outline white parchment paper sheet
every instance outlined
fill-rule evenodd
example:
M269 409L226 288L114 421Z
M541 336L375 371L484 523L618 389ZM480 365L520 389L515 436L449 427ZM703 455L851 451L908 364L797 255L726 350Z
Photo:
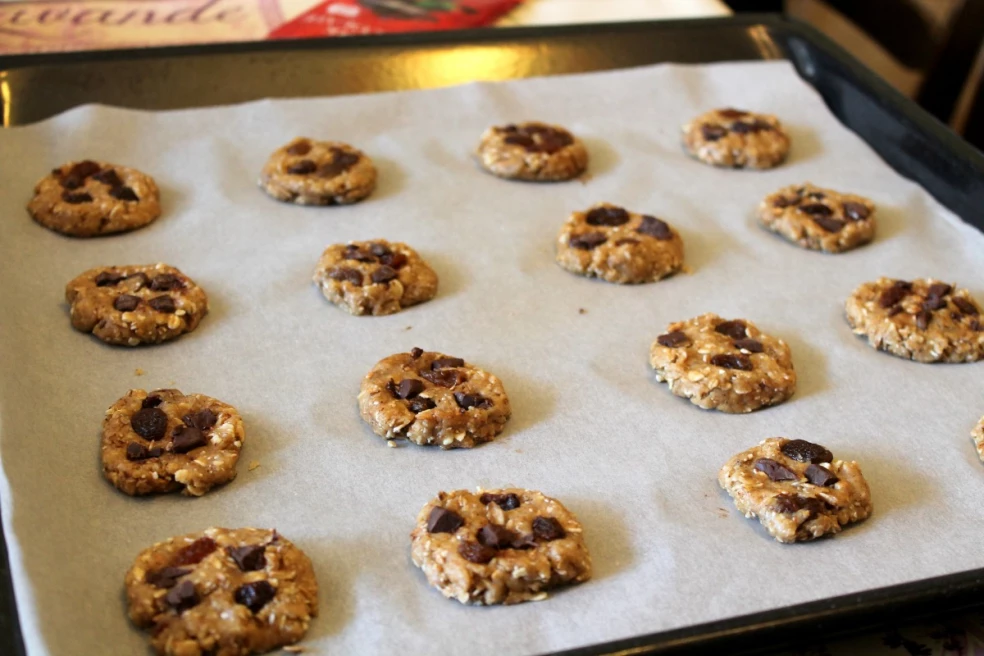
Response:
M4 529L10 548L21 618L30 653L80 656L143 653L143 636L127 624L122 578L137 551L158 540L215 525L276 527L313 557L321 587L321 613L305 642L315 653L496 654L554 650L651 632L984 566L984 474L967 433L984 411L984 364L926 366L877 353L851 334L842 316L843 300L858 283L884 275L905 278L935 276L958 282L984 300L984 238L894 172L834 117L785 62L673 66L396 94L280 101L163 114L84 106L38 125L0 132L0 328ZM536 488L559 498L581 519L595 564L595 579L542 602L503 608L466 607L440 597L410 563L408 534L420 507L441 490L506 485ZM130 388L172 387L213 395L240 408L248 434L237 481L198 500L173 496L136 500L118 493L100 477L98 449L103 411ZM355 399L362 376L378 359L417 346L458 355L502 377L515 411L501 439L470 452L388 447L359 420ZM861 464L873 490L874 516L833 540L782 546L736 512L716 483L717 469L733 454L775 434L814 440ZM648 363L648 346L669 322L709 311L749 319L790 343L801 385L790 403L746 416L701 411L654 382ZM63 284L89 266L157 262L178 266L209 292L212 310L196 332L164 346L113 349L69 328ZM692 273L650 285L623 287L572 276L553 263L554 236L569 212L605 200L665 218L682 232ZM23 209L36 180L62 161L89 157L135 166L157 177L165 215L146 230L111 238L72 241L32 224ZM442 282L437 299L392 317L352 317L325 302L309 278L326 244L378 237L407 241L432 263ZM381 186L367 202L346 208L301 208L273 202L254 183L269 152L297 135L342 139L363 148L379 165ZM805 181L864 194L879 204L877 241L852 253L833 256L803 251L755 227L758 200L780 186ZM469 155L484 127L529 118L558 122L583 137L591 153L591 180L543 186L499 180L477 169ZM715 105L752 108L781 115L795 144L788 164L769 172L718 170L693 161L680 152L679 125Z

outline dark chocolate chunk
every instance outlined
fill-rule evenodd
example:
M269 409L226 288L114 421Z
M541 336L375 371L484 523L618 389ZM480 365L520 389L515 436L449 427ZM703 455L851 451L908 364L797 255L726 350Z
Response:
M752 363L748 356L740 354L719 354L711 357L710 362L712 365L728 369L751 371L753 367Z
M819 499L782 493L773 498L773 508L778 512L790 514L805 509L809 510L809 515L807 520L815 516L824 512L830 508L829 504Z
M182 419L187 426L195 427L202 431L206 431L212 428L217 423L217 416L210 408L205 408L195 413L186 415Z
M814 220L818 217L829 217L833 215L833 210L828 206L821 203L807 203L799 206L798 210L811 216Z
M976 332L984 331L984 324L976 318L972 318L968 325L970 329Z
M145 582L158 588L165 589L172 588L176 583L178 578L191 572L191 569L175 567L165 567L160 570L147 573L144 578Z
M123 182L117 173L114 169L108 168L110 169L105 169L93 175L92 178L110 187L118 187L123 185Z
M310 152L312 146L308 140L298 140L287 147L286 152L291 155L301 156Z
M410 352L410 354L413 359L417 359L422 355L424 351L421 348L417 347L413 347Z
M512 510L519 507L521 503L519 496L513 493L501 494L483 493L480 497L480 502L483 504L495 503L500 506L503 510Z
M144 439L152 441L161 439L165 435L167 427L167 415L158 408L152 407L139 409L131 418L131 426L135 433Z
M625 209L618 207L596 207L587 212L586 217L586 221L589 225L598 226L606 226L613 227L622 225L628 222L630 218L628 213Z
M565 537L566 533L562 526L555 518L539 516L534 519L532 523L533 536L540 541L551 541Z
M691 343L689 337L683 332L678 330L658 336L657 341L659 344L665 347L674 348Z
M259 580L244 584L235 591L234 596L236 603L243 605L250 609L254 614L258 612L276 596L276 590L267 580Z
M739 134L747 134L757 132L759 129L754 122L736 121L738 122L733 123L730 128L732 132Z
M482 409L486 409L492 407L492 402L478 394L471 394L460 392L455 392L454 395L455 400L459 407L466 410L475 407Z
M372 255L353 245L347 245L343 255L344 259L352 260L371 263L376 261L376 258Z
M172 448L175 453L185 453L206 444L206 439L202 431L196 427L183 425L177 427L172 434Z
M359 286L363 285L363 274L359 271L355 269L347 267L336 267L328 270L328 277L334 280L341 281L347 281L354 285Z
M535 142L531 136L524 134L510 134L503 138L504 143L521 146L527 150L535 148Z
M431 369L435 370L447 368L463 367L465 363L462 358L452 357L442 357L434 360L431 364Z
M535 142L533 147L528 149L534 152L543 152L548 154L552 154L561 150L565 147L573 143L573 137L565 131L552 129L545 130L541 128L538 132L538 138L535 137Z
M149 281L149 286L152 291L168 291L183 288L183 283L178 275L165 273L156 275Z
M811 484L819 486L830 486L835 484L839 479L826 469L815 464L810 464L805 471L805 476Z
M716 125L706 124L701 127L701 133L704 139L708 141L716 141L725 136L728 132L726 128Z
M833 458L832 452L820 445L801 439L794 439L786 442L780 447L780 451L786 456L800 462L807 462L816 463L831 462Z
M163 401L162 397L158 396L154 394L150 394L142 402L142 407L147 408L156 407L160 405Z
M240 547L227 547L226 551L231 558L235 561L240 570L245 572L252 571L257 571L262 569L266 566L265 545L248 545Z
M119 200L128 201L139 201L139 198L131 187L125 186L120 186L116 187L112 187L109 192L111 196Z
M454 533L464 524L464 520L460 515L453 511L435 506L429 514L426 526L428 533Z
M407 256L399 252L394 252L392 253L385 254L380 257L380 263L390 267L393 269L398 269L407 264L408 260Z
M60 182L61 186L66 189L75 189L84 184L85 179L93 175L99 171L101 167L96 162L89 160L84 160L73 165L65 175L61 177Z
M432 383L441 387L452 388L466 380L465 374L459 370L455 369L446 369L437 371L427 370L420 371L420 376Z
M512 531L503 526L492 524L488 524L481 529L477 535L478 542L484 546L499 549L507 548L519 537Z
M458 553L464 558L470 562L478 564L484 564L490 562L496 555L495 549L478 543L469 541L461 543L458 548Z
M915 318L915 322L918 328L922 330L926 330L931 322L933 316L931 311L927 310L922 310L916 314Z
M80 192L64 191L62 194L62 200L67 203L72 204L79 204L91 202L93 201L93 197L87 192Z
M318 168L314 161L307 159L303 159L288 166L286 170L288 174L299 175L305 175L313 173Z
M753 468L766 474L771 480L776 482L799 479L798 475L793 471L776 461L768 458L760 458L754 462Z
M883 308L887 308L893 306L902 300L911 290L911 283L904 281L895 281L892 286L884 290L879 297L879 305Z
M784 208L798 204L802 200L798 197L791 199L781 196L773 200L773 206L777 208Z
M569 237L569 247L582 250L591 250L607 241L607 237L602 232L591 232L583 234Z
M122 294L114 300L114 308L121 312L128 312L137 308L141 300L140 297L127 294Z
M637 230L638 233L650 236L662 241L672 240L673 235L671 229L667 223L653 216L644 215Z
M336 147L332 147L332 160L322 166L318 172L319 176L327 178L333 178L353 167L360 159L359 155L346 152Z
M386 283L398 277L398 272L390 266L384 265L372 273L370 277L373 283L381 284Z
M733 339L743 339L747 337L747 331L745 323L740 320L731 320L720 323L715 326L715 332L725 335Z
M932 312L933 311L947 307L947 297L953 289L950 285L943 283L934 283L928 289L926 298L922 305L923 310Z
M971 300L958 296L954 296L951 300L963 315L974 316L978 315L979 311L975 304Z
M217 549L217 545L213 539L206 536L197 539L178 551L171 563L172 566L193 565L200 563L206 557Z
M749 338L737 340L734 343L735 348L752 353L762 353L764 349L763 344L756 340Z
M420 380L407 378L407 379L402 380L396 388L396 397L402 399L412 399L424 391L425 387L424 383Z
M189 580L185 580L171 588L165 596L165 600L168 605L176 610L179 614L188 609L193 607L199 603L200 599L196 591L193 583Z
M94 279L95 284L100 287L107 286L114 286L126 278L123 275L107 271L102 271Z
M832 233L836 233L840 231L845 227L846 223L838 219L825 216L811 216L813 222L826 231Z
M717 113L721 116L728 119L736 119L748 115L747 111L730 108L717 109Z
M148 448L144 445L136 442L132 442L127 445L126 454L127 459L131 461L138 461L162 456L163 450L159 447Z
M175 312L177 308L173 298L166 295L162 295L150 299L147 304L155 310L162 313L171 314Z
M849 220L858 221L868 218L870 212L866 206L857 202L848 201L842 204L844 214Z
M374 256L381 257L392 254L392 251L384 243L375 242L370 244L369 250Z
M437 407L436 404L432 399L422 396L418 396L409 401L408 409L415 414Z

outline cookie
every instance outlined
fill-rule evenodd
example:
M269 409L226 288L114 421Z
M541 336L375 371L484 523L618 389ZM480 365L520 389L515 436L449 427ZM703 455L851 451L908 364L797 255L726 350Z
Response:
M383 240L330 245L319 260L313 279L328 300L354 315L387 315L429 300L437 294L438 276L412 248L403 243L391 243Z
M689 320L670 324L665 334L660 335L651 345L650 360L658 381L667 382L671 392L704 409L714 409L730 413L745 413L781 403L791 397L795 390L797 379L788 345L782 340L763 333L751 322L745 319L725 320L712 312Z
M197 394L185 395L175 389L160 389L150 393L132 389L105 412L101 453L104 477L121 491L130 495L144 495L182 490L186 495L201 496L215 486L231 481L236 475L236 466L244 439L243 421L235 408L208 396Z
M719 483L732 497L738 510L749 518L757 517L767 532L780 542L787 543L810 540L839 532L845 525L863 520L871 514L872 506L869 488L857 463L835 459L827 448L807 441L777 437L770 438L730 459L721 469L718 476Z
M682 126L684 146L688 153L704 163L723 167L765 169L775 167L786 159L791 144L777 117L728 108L713 110L699 116Z
M209 528L202 532L172 538L142 550L125 576L125 588L130 618L134 624L149 631L151 645L157 654L169 656L243 656L265 652L298 642L307 632L311 619L318 614L318 587L311 561L301 550L274 530L251 528Z
M669 224L653 216L636 214L610 203L600 203L584 212L574 212L561 229L556 243L556 261L563 268L574 273L590 277L597 277L612 283L643 283L657 281L680 270L683 265L683 242L680 236Z
M581 526L575 516L558 501L533 490L510 488L498 490L441 492L421 510L411 536L411 556L415 565L423 570L428 582L445 596L466 604L484 605L516 603L546 599L548 590L562 585L586 582L591 577L591 559L583 540Z
M89 332L108 344L133 346L164 342L194 330L208 311L208 300L204 290L176 268L161 263L153 265L137 265L98 267L84 272L67 284L65 295L70 307L71 326L82 332Z
M971 433L973 439L980 458L984 462L984 418L983 416Z
M854 333L866 337L872 347L900 357L921 362L970 362L984 359L984 326L979 307L967 290L934 279L898 280L883 277L875 281L862 284L848 298L845 306L846 318Z
M465 362L459 358L415 348L411 352L392 355L379 361L364 378L358 397L359 413L376 434L389 440L406 439L419 445L437 445L444 449L470 448L491 440L502 431L511 414L510 403L502 384L497 377Z
M828 189L817 187L807 182L802 185L789 186L767 196L761 203L759 209L759 221L763 227L806 249L837 253L847 251L869 242L873 239L875 231L875 205L869 200L858 195L844 194Z
M372 160L360 150L342 142L320 141L299 137L274 152L261 171L259 185L269 195L278 200L295 204L322 206L351 204L367 198L375 188L377 172Z
M510 179L545 182L570 180L585 172L588 161L587 151L580 140L564 128L537 122L525 122L519 124L488 128L482 135L477 151L477 155L482 166L489 172L498 177Z
M39 224L55 232L74 237L92 237L135 230L155 221L161 214L159 190L151 177L137 170L104 162L86 160L78 162L69 162L51 172L37 183L33 197L27 206L30 216Z

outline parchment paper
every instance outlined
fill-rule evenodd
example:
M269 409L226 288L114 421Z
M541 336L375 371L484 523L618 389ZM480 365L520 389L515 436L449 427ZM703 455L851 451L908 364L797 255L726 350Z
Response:
M144 637L126 621L121 579L138 551L158 540L215 525L276 527L313 557L321 587L321 612L305 643L316 653L492 654L541 652L606 641L984 566L984 475L968 433L984 411L984 364L925 366L876 352L852 335L842 316L843 301L858 283L881 276L936 276L960 283L984 300L984 238L894 172L834 117L785 62L674 66L407 93L268 102L202 110L152 113L86 106L37 125L0 132L0 261L3 514L24 634L31 654L99 655L144 653ZM440 490L505 485L533 487L562 500L581 519L595 566L595 579L540 602L500 608L467 607L440 597L410 563L408 534L421 507ZM240 408L248 433L237 480L201 499L167 496L138 500L121 495L101 478L98 449L103 411L130 388L168 387L209 394ZM377 359L416 346L456 354L502 377L515 413L499 440L470 452L413 447L390 449L359 420L355 399L361 379ZM862 464L876 506L872 518L829 541L783 547L737 513L716 482L717 469L733 454L775 434L812 440ZM801 384L789 403L744 417L701 411L655 382L648 365L648 346L669 322L708 311L749 319L790 343ZM209 292L212 310L196 332L164 346L113 349L69 328L63 284L89 266L158 261L178 266ZM604 199L660 216L681 230L692 272L653 285L617 286L573 276L553 263L554 237L568 213ZM36 180L62 161L86 157L133 165L157 177L165 215L149 228L113 238L72 241L31 223L23 209ZM325 302L309 278L326 244L377 237L407 241L432 263L442 282L433 302L387 317L352 317ZM254 184L267 154L296 135L342 139L365 149L380 166L380 188L367 202L347 208L301 208L274 202ZM805 181L865 194L879 205L877 241L853 253L831 256L801 250L755 227L758 200L780 186ZM499 180L477 169L469 155L484 127L529 118L558 122L582 136L591 152L591 180L544 186ZM794 141L790 162L770 172L718 170L693 161L680 152L679 124L715 105L752 108L781 115Z

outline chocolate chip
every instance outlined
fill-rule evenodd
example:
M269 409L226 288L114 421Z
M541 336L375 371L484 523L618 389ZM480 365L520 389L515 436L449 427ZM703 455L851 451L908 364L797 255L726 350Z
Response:
M752 353L762 353L764 349L762 343L756 340L749 338L737 340L734 343L735 348Z
M745 323L740 320L730 320L717 324L715 327L715 332L722 334L736 340L747 338L747 329Z
M846 223L838 219L831 218L829 217L819 216L817 217L812 217L813 222L829 233L836 233L840 231L845 227Z
M918 328L922 330L926 330L931 322L932 320L932 312L927 310L922 310L916 314L915 318L915 322Z
M213 539L206 536L197 539L191 543L179 550L171 562L171 566L190 565L194 565L199 563L206 557L217 549L217 545Z
M495 549L473 542L462 542L458 548L458 553L464 558L470 562L478 564L484 564L490 562L495 556Z
M528 149L535 148L535 141L529 135L523 134L510 134L503 139L504 143L514 145L518 145Z
M490 408L493 405L491 401L478 394L471 394L460 392L454 392L454 397L457 404L460 408L467 410L473 407L484 409Z
M984 331L984 325L976 318L972 318L968 325L971 330L978 332Z
M644 215L636 232L650 236L662 241L672 240L673 236L672 231L667 223L653 216Z
M733 123L730 128L732 132L739 134L747 134L755 132L760 129L753 123L738 121Z
M244 572L261 570L266 566L265 549L264 545L248 545L241 547L227 547L226 551L231 558L235 561L240 570Z
M202 431L196 427L183 425L177 427L172 434L172 448L175 453L187 453L193 449L206 445L206 439Z
M131 427L140 437L151 441L161 439L166 433L168 419L166 414L158 408L143 408L135 413L131 418Z
M150 281L149 286L152 291L168 291L183 288L183 283L178 275L165 273L156 275Z
M584 234L570 237L569 242L569 246L576 249L585 250L591 250L606 242L607 238L603 233L597 232L590 232Z
M543 152L548 154L552 154L558 152L573 142L573 138L568 132L552 129L542 130L538 131L538 138L536 138L533 147L527 149L533 152Z
M356 164L360 159L359 155L346 152L334 146L331 150L333 157L331 161L321 167L318 173L320 177L330 178L334 177L346 171Z
M777 512L790 514L805 509L809 510L809 515L807 519L811 518L826 511L830 506L822 500L797 495L783 494L776 495L773 500L773 507Z
M363 274L359 271L355 269L347 267L336 267L328 270L328 277L334 280L341 281L347 281L356 286L361 286L363 283Z
M565 537L566 533L561 525L555 518L538 516L532 522L533 535L539 540L544 541L551 541Z
M478 542L484 546L499 549L507 548L516 540L517 536L514 532L503 526L492 524L488 524L481 529L477 535Z
M426 397L418 396L409 402L408 409L415 414L434 408L437 404L431 399Z
M711 357L710 362L712 365L724 368L749 371L753 369L752 363L749 358L745 355L718 354Z
M892 286L884 290L879 297L879 305L883 308L891 307L903 299L911 290L911 283L904 281L895 281Z
M674 348L688 344L690 341L689 337L683 332L678 330L658 336L657 339L657 343L665 347Z
M139 304L141 300L140 297L128 294L124 294L114 299L114 308L119 311L124 312L128 312L134 310Z
M946 296L952 291L952 286L944 283L934 283L929 288L927 292L927 296L922 305L923 310L932 311L944 308L947 306Z
M783 196L780 196L773 200L773 206L777 208L783 208L795 205L801 202L799 198L790 199Z
M275 597L276 590L268 581L260 580L244 584L235 591L234 596L236 603L243 605L250 609L254 614L258 612Z
M456 369L446 369L437 371L425 370L420 372L420 376L434 384L442 387L451 388L465 381L466 377L464 373Z
M390 266L383 265L372 273L370 277L373 283L380 284L386 283L398 277L398 272Z
M89 160L84 160L73 165L65 175L60 178L60 185L66 189L75 189L84 184L85 179L99 171L101 167L96 162Z
M170 296L162 295L150 299L147 304L155 310L162 313L171 314L177 310L174 300Z
M312 147L309 141L305 140L298 140L288 146L286 150L287 154L299 156L305 155L310 151Z
M421 348L417 347L413 347L410 352L411 357L414 359L418 359L424 352Z
M786 456L800 462L809 462L814 463L831 462L833 458L832 452L820 445L805 440L797 439L786 441L779 449Z
M974 316L979 315L979 311L975 304L970 300L959 296L954 296L951 300L963 315Z
M402 253L395 252L386 254L380 257L380 263L394 269L398 269L405 265L408 261L407 256Z
M103 271L98 274L94 279L95 284L100 287L107 286L114 286L126 278L124 276L113 272Z
M118 186L110 189L109 194L114 198L125 201L139 201L139 198L131 187L125 186Z
M206 431L212 428L217 422L217 416L210 408L205 408L195 413L186 415L181 420L188 426L195 427L202 431Z
M864 204L856 202L850 201L842 203L842 206L844 214L849 220L858 221L868 218L870 211Z
M145 575L144 581L149 584L162 589L173 588L179 578L193 571L185 568L173 567L165 567L160 570L149 572Z
M318 168L314 161L307 159L303 159L288 166L286 170L288 174L299 175L306 175L314 172Z
M425 387L422 381L408 378L401 381L397 387L396 385L396 397L402 399L412 399L424 391Z
M353 260L361 262L375 262L376 260L374 256L361 250L359 247L349 244L343 254L344 259Z
M369 250L374 256L381 257L392 254L392 250L384 244L377 242L375 242L370 244Z
M122 186L123 182L115 170L116 169L108 168L110 169L105 169L93 175L92 178L110 187L115 187Z
M142 408L150 408L159 406L164 400L159 396L151 394L147 396L142 402Z
M728 119L734 119L742 117L748 115L747 111L740 110L732 108L725 108L717 110L718 115Z
M197 605L200 601L194 585L191 581L185 580L169 590L165 597L166 603L173 608L180 614L184 611Z
M809 215L815 220L818 217L829 217L833 215L833 211L829 206L819 203L810 203L799 206L798 210Z
M126 452L126 459L132 461L138 461L161 456L164 451L159 447L154 447L149 449L144 445L136 442L132 442L127 445Z
M453 511L439 507L434 507L429 514L427 522L427 531L432 534L437 533L454 533L464 524L464 520L460 515Z
M72 204L79 204L91 202L93 201L93 197L87 192L78 192L64 191L62 194L62 200L67 203Z
M606 226L613 227L622 225L628 222L630 218L628 213L625 209L618 207L607 207L603 206L594 208L588 211L586 215L586 221L589 225L598 226Z
M767 458L760 458L754 462L753 468L764 473L773 481L777 482L791 480L798 480L798 475L794 472L777 461Z
M495 503L501 507L504 511L512 510L519 507L521 503L519 496L513 493L501 494L483 493L480 497L480 502L483 504Z
M442 357L434 360L431 364L431 369L434 370L457 367L462 367L465 363L463 359L454 357Z
M834 485L839 479L826 469L814 464L810 464L805 471L805 476L811 484L824 487Z
M722 126L706 124L701 127L701 133L704 139L708 141L715 141L724 137L728 132L728 130Z

